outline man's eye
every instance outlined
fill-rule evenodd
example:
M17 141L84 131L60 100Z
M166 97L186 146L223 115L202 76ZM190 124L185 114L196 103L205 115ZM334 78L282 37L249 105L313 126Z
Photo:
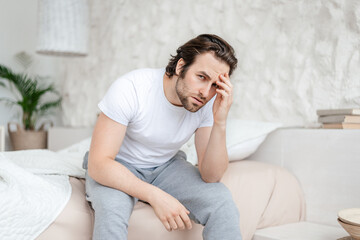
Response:
M200 79L204 80L206 78L204 76L200 75L198 75Z

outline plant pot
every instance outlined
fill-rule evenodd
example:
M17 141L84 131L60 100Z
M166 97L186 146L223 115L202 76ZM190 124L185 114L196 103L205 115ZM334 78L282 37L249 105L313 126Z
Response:
M16 131L12 131L10 130L10 126L12 123L8 123L8 130L13 149L14 150L40 149L46 149L47 147L47 131L45 131L42 126L39 131L24 130L18 123L14 123L15 125L16 124L17 129Z

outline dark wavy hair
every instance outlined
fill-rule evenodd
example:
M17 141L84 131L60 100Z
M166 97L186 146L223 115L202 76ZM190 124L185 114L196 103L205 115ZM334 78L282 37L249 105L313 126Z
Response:
M229 73L229 77L237 67L237 59L235 55L234 49L224 40L217 35L209 34L201 34L195 38L190 40L183 45L178 48L175 56L171 55L171 58L166 68L166 75L169 77L176 75L176 66L179 59L183 58L185 64L182 68L180 75L183 78L189 67L194 63L196 56L205 53L210 52L214 53L215 57L224 62L228 64L230 68Z

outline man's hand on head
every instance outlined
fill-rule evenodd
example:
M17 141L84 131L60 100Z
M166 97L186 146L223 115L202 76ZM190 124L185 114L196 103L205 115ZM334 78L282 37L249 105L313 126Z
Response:
M225 125L226 123L227 116L233 101L233 86L230 81L230 79L228 73L224 73L226 74L220 74L218 79L216 82L218 88L216 89L217 95L213 105L214 123L222 124Z
M157 190L149 202L153 208L157 216L163 224L165 228L169 231L176 230L184 230L185 228L190 229L192 228L192 224L190 219L188 215L190 213L179 201L169 194L165 192L160 189Z

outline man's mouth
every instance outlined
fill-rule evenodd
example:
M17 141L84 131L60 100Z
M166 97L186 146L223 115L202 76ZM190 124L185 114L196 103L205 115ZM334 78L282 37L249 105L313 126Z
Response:
M202 103L204 102L199 99L195 97L191 97L197 101L195 102L201 103L199 104L204 104Z

